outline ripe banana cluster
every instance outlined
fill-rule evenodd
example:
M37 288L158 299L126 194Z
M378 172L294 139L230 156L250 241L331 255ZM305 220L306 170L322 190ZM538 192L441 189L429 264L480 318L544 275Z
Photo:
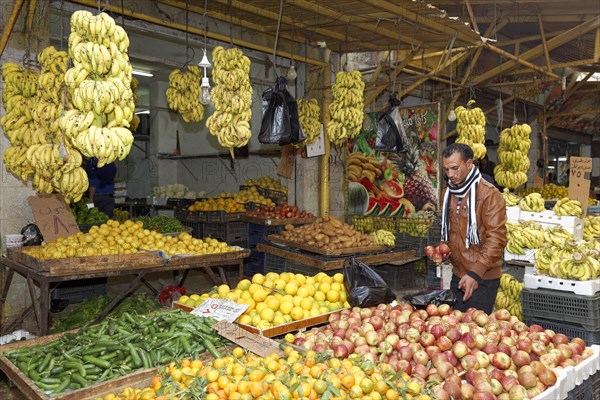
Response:
M507 128L502 131L500 135L500 142L498 150L498 158L499 164L495 167L494 172L495 179L498 184L507 188L514 189L522 185L527 182L527 175L530 165L528 154L531 143L530 135L531 133L531 127L527 124L514 124L511 128Z
M187 65L187 71L183 71L179 69L173 70L169 75L169 87L166 91L166 95L169 108L180 113L185 122L198 122L202 120L204 116L204 107L199 101L202 72L197 66L191 65Z
M521 198L513 193L507 188L504 188L502 194L503 197L507 206L517 206L521 200Z
M567 196L563 198L559 199L553 208L554 213L559 216L574 216L578 218L582 217L583 213L580 201L568 198Z
M541 226L534 222L520 222L518 223L506 222L507 232L507 241L506 250L513 254L519 254L521 255L526 254L524 248L535 249L541 247L545 241L545 232Z
M297 98L299 122L302 129L306 136L306 138L300 145L308 145L313 144L321 133L320 112L320 108L317 99L309 99Z
M212 76L215 86L211 91L211 98L216 110L211 116L207 118L206 125L210 133L218 138L219 144L230 149L230 154L234 157L233 148L245 146L251 138L251 132L249 122L252 116L251 107L253 90L250 81L250 59L237 48L232 48L225 50L222 46L217 46L212 50L213 64Z
M137 106L138 102L138 98L137 91L139 84L139 83L138 79L133 76L132 77L130 86L132 93L132 97L133 103ZM132 132L136 131L140 123L140 117L136 114L134 113L129 127Z
M593 216L589 215L585 217L584 226L583 239L587 241L593 241L597 238L600 238L600 216Z
M545 202L543 197L538 192L534 192L522 198L519 202L519 205L522 210L530 212L541 212L545 210Z
M38 102L37 89L38 73L12 62L3 63L2 70L3 87L2 94L2 99L6 114L0 118L0 125L12 145L5 149L3 156L6 170L26 182L35 170L25 157L28 147L25 143L28 134L36 130L32 112Z
M387 230L381 229L371 233L371 237L373 238L373 242L377 245L384 246L394 246L396 238L394 234Z
M41 71L38 77L38 93L42 100L58 105L62 104L62 89L64 81L64 77L67 67L68 56L67 52L56 50L52 45L43 49L38 55L38 60L41 66Z
M522 312L521 294L524 284L515 279L511 274L503 274L500 280L500 284L495 301L495 309L506 309L513 315L517 317L521 320L523 319Z
M592 249L581 246L571 242L568 242L561 246L546 245L537 251L535 256L536 266L536 273L555 277L563 279L586 280L595 279L600 276L600 252L596 249Z
M473 149L475 159L482 159L486 153L486 148L484 144L485 138L485 127L486 123L485 119L485 115L481 108L477 107L471 108L475 101L470 99L467 104L467 108L461 106L455 107L455 112L457 120L456 130L458 134L457 143L461 143L469 145Z
M98 159L98 166L102 166L118 159L123 159L129 154L133 141L133 136L128 128L133 117L135 106L131 87L132 69L127 53L129 42L126 32L106 13L95 15L85 10L78 10L71 15L71 34L69 38L69 53L74 64L65 74L65 83L69 91L73 105L77 111L65 113L60 122L72 145L87 157L94 157ZM93 115L92 122L89 123L91 111Z
M563 246L567 243L573 242L574 238L573 234L569 232L564 228L562 226L556 225L557 226L545 228L544 237L545 242L557 246Z
M333 101L329 108L331 120L327 127L327 133L330 141L337 146L346 140L354 138L359 134L363 124L364 112L364 83L361 72L357 71L347 72L341 71L336 74L336 81L333 85L332 89L333 95Z

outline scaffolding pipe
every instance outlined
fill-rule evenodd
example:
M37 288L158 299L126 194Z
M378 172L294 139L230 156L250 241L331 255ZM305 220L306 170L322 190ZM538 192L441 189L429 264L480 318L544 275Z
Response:
M3 30L2 35L0 39L0 58L4 51L9 39L17 18L23 6L24 0L16 0L15 5L14 3L13 9Z
M330 142L327 135L327 128L330 118L329 106L332 95L331 90L327 89L323 89L323 105L322 109L323 117L323 130L325 154L321 156L320 163L320 197L319 195L320 205L319 210L322 217L328 216L330 208L330 169L329 165L330 153ZM328 89L331 85L331 70L327 67L324 69L322 86ZM324 54L324 62L329 65L331 54L331 50L326 47Z

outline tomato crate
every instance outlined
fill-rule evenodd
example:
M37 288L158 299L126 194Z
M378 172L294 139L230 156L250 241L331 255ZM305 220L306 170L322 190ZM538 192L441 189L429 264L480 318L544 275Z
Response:
M211 237L222 241L226 241L228 244L237 245L243 245L240 247L246 247L247 245L248 236L247 223L236 221L227 222L203 223L203 231L204 237Z
M597 293L593 296L583 296L568 292L538 289L530 289L524 288L521 295L524 318L539 318L577 324L581 325L584 329L591 330L600 331L600 293Z
M248 223L248 247L252 249L256 247L256 245L264 241L268 235L280 233L285 227L281 225L265 225L252 223Z
M568 392L565 400L595 400L600 399L600 371L598 371L586 379L580 384Z
M523 314L524 322L529 326L533 324L539 325L543 328L552 330L556 333L561 333L565 335L570 339L578 337L584 340L587 345L600 344L600 330L588 330L577 324L534 317L529 317Z

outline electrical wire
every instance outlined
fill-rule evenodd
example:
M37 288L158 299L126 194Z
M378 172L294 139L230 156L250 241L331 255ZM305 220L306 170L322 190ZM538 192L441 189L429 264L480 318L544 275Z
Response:
M273 65L276 77L279 77L278 70L277 72L276 57L276 53L278 42L281 23L282 16L283 12L283 0L280 0L279 15L278 14L277 26L274 45L273 50L272 59L271 61Z

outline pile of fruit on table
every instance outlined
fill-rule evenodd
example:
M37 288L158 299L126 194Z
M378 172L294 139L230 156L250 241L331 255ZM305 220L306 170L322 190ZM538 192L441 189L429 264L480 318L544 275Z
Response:
M265 275L255 274L251 281L247 279L240 281L235 289L223 284L212 291L201 295L194 294L180 297L177 303L190 307L196 307L209 298L218 298L225 299L248 305L246 312L237 319L239 323L265 329L291 322L335 311L349 306L343 280L343 276L340 272L330 277L322 272L314 276L308 276L286 272L279 274L270 272Z
M51 242L42 244L41 246L22 250L27 254L39 259L62 258L80 256L91 256L121 254L131 254L146 250L161 251L170 256L181 254L192 254L201 255L230 252L239 250L213 238L197 239L185 232L175 236L165 236L156 231L143 228L144 222L128 220L122 223L110 220L99 226L94 226L85 234L80 232L64 238L60 237Z
M245 215L259 218L268 219L302 218L314 218L314 215L312 213L305 211L300 211L297 206L291 206L287 204L283 204L277 206L273 205L269 205L252 210L246 211Z
M231 213L244 212L245 208L243 204L241 204L232 198L216 197L200 201L196 201L188 207L188 211L224 211L227 213Z
M265 189L278 191L283 192L287 194L288 188L282 184L280 180L276 180L268 176L265 176L260 178L247 180L244 184L244 186L254 186Z

